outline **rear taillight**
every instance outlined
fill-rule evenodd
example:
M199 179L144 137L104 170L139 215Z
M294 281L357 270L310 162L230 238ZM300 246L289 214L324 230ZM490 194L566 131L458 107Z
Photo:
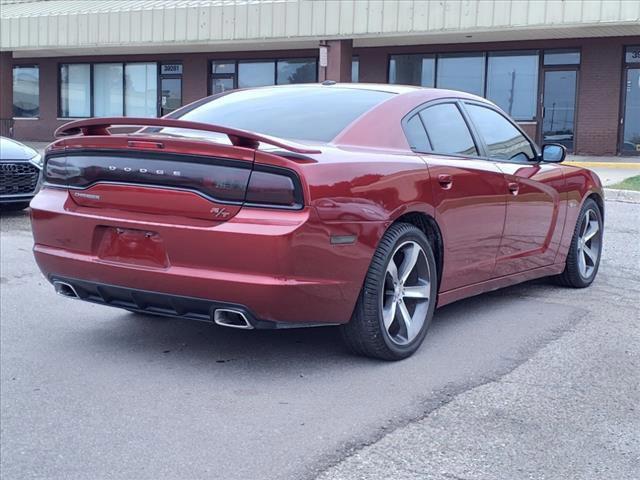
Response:
M51 155L47 157L44 172L44 179L47 184L69 188L82 189L99 182L148 185L181 189L195 191L215 201L242 203L245 197L246 189L251 171L251 163L226 159L219 159L157 154L151 158L140 154L124 156L104 154L90 154L85 153L73 155Z
M299 179L295 173L289 170L275 167L268 167L256 164L249 180L245 201L249 205L280 208L298 209L302 207L303 203L302 191Z
M146 185L194 191L214 201L270 208L299 209L304 205L300 179L294 171L285 168L256 164L238 160L157 153L149 156L141 152L128 152L124 154L113 154L105 152L78 152L47 155L44 168L44 180L48 185L74 189L85 189L97 183L112 183Z

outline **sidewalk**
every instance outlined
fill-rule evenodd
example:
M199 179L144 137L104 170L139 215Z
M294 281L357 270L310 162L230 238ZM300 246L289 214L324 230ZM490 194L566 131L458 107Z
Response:
M587 167L627 168L632 169L640 169L640 155L634 156L597 156L575 155L568 155L565 161L566 164Z

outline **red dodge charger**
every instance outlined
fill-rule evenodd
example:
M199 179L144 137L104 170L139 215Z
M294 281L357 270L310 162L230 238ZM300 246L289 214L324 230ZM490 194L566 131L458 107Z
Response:
M56 132L60 138L46 149L43 188L31 203L35 258L45 276L63 296L139 312L200 320L240 329L340 325L346 344L357 353L391 361L413 354L423 341L436 307L470 296L536 278L554 276L561 284L577 288L590 286L597 274L603 239L603 191L598 177L588 170L562 165L566 153L563 146L549 143L540 150L504 112L485 99L460 92L389 85L326 84L271 87L226 92L190 104L163 118L98 118L69 122Z

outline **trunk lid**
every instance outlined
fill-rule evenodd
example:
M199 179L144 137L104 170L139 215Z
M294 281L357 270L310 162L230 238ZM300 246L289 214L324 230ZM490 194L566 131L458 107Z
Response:
M48 185L68 188L72 201L81 206L204 219L219 222L226 221L235 216L243 204L253 165L255 153L254 149L191 139L156 138L152 136L114 135L102 137L76 137L57 142L46 152L45 179Z

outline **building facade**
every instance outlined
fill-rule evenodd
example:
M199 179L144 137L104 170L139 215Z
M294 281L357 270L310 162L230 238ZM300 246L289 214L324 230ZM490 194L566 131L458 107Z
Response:
M160 116L197 99L229 89L278 84L315 82L326 80L408 84L462 90L489 98L511 115L537 142L561 142L577 154L640 154L640 2L633 0L268 0L100 1L64 0L37 1L3 0L0 4L0 116L4 133L20 139L51 141L54 129L72 119L99 116Z

